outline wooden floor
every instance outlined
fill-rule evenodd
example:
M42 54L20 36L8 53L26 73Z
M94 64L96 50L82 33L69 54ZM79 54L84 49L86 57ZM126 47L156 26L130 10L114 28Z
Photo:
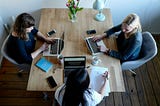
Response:
M137 73L136 77L133 77L131 73L127 71L128 72L123 72L123 75L125 84L126 92L121 93L113 92L115 93L110 93L110 95L103 100L99 106L160 106L160 53L158 53L156 57L136 70L136 74ZM43 97L43 93L41 92L30 92L26 91L27 84L29 72L24 72L22 76L23 77L18 77L17 74L17 70L11 63L4 59L2 64L2 68L0 70L0 106L51 106L53 97L53 92L48 92L49 94L50 99L48 101L44 101L42 97ZM160 37L154 36L156 40L159 51L160 51Z

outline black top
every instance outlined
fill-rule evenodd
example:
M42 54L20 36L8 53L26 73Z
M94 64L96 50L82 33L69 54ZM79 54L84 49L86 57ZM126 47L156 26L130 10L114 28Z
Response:
M23 40L17 37L15 37L11 34L10 33L7 46L8 52L9 50L9 54L17 63L21 64L24 63L31 64L33 59L32 60L31 54L34 50L35 46L35 42L36 42L34 38L38 31L38 30L34 28L29 34L28 32L29 38L26 42L26 40Z

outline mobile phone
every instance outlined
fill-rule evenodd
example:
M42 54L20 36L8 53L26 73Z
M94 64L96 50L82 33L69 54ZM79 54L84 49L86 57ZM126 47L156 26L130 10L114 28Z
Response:
M47 33L48 36L50 36L56 33L56 30L54 29L48 32Z
M49 76L47 79L47 81L50 87L53 88L57 86L57 84L53 77L54 76Z
M86 33L89 34L96 34L96 30L87 30Z

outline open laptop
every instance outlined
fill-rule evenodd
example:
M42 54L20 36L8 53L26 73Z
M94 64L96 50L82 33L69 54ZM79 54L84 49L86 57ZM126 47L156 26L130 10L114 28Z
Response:
M43 52L43 56L56 56L60 55L61 52L64 46L64 31L61 37L62 38L55 38L55 43L54 44L50 44L48 48L49 49Z
M85 40L88 48L92 55L97 55L95 54L101 53L98 47L98 46L102 46L106 47L103 41L104 40L102 40L95 42L93 40L93 36L91 37L86 37Z
M84 56L76 56L72 57L64 57L64 81L66 81L66 79L70 72L75 70L76 69L85 69L86 63L86 57Z

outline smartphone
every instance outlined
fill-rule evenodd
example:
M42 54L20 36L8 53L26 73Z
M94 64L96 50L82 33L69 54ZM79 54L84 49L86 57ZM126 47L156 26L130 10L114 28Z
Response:
M96 34L96 30L87 30L86 33L89 34Z
M47 81L50 87L53 88L57 86L57 84L53 77L54 76L49 76L47 79Z
M54 29L48 32L47 33L48 36L50 36L56 33L56 30Z

